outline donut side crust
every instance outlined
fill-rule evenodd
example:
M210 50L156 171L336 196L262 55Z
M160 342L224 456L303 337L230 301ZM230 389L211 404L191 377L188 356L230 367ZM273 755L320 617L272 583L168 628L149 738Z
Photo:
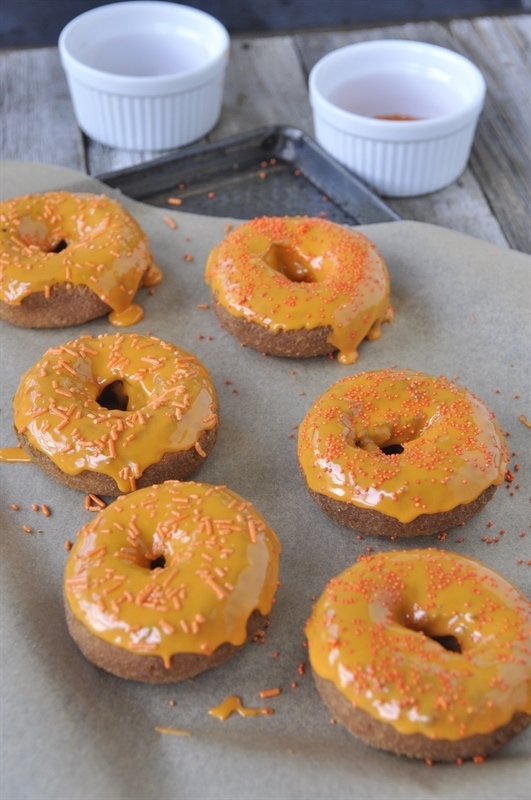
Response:
M485 756L496 751L504 746L531 723L531 716L523 712L516 712L508 723L489 733L477 734L458 740L431 739L421 734L401 734L389 724L373 717L363 709L355 708L341 693L334 684L318 675L312 670L316 686L323 701L333 714L335 719L352 734L370 746L406 757L435 761L454 761L458 759L470 759L476 756Z
M218 425L202 433L198 441L198 450L195 446L185 451L181 451L165 454L160 461L147 467L140 477L136 481L136 490L152 485L162 483L168 480L184 480L201 465L214 446L218 436ZM125 493L119 488L114 478L106 474L85 470L76 475L70 475L64 472L47 456L30 443L25 434L17 432L18 442L31 458L44 472L57 481L71 488L90 494L109 496L118 496ZM199 449L206 455L200 455Z
M307 486L310 496L320 509L335 522L344 527L352 529L362 534L388 538L408 538L432 535L461 525L481 510L492 498L498 486L492 485L486 488L472 503L458 505L452 510L430 514L423 514L408 523L404 523L377 510L359 507L347 502L339 501L319 493Z
M89 631L85 626L74 614L65 597L65 607L67 626L71 636L87 660L96 666L121 678L148 683L172 683L189 679L206 670L219 666L238 652L246 644L234 645L228 642L223 643L210 655L195 653L182 653L173 655L168 669L159 656L137 654L101 639ZM256 609L251 614L247 623L247 642L262 630L268 619Z
M323 326L312 329L289 330L276 332L272 332L260 325L243 317L237 317L230 314L217 300L212 294L212 304L213 310L221 326L242 343L264 354L280 357L297 358L303 358L312 357L334 353L338 349L327 340L332 331L331 326Z
M51 286L49 296L45 296L44 292L36 292L29 295L22 300L20 304L11 304L0 300L0 319L5 321L15 326L27 328L55 328L75 326L105 316L113 309L105 303L88 286L60 283Z

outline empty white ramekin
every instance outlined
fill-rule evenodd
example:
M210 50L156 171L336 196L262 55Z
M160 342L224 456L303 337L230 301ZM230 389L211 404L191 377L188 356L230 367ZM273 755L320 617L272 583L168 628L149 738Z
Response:
M427 43L397 40L377 40L350 45L331 52L316 63L310 73L309 89L316 139L323 148L382 195L394 197L421 195L441 189L459 177L467 164L479 116L484 104L486 89L485 80L475 65L456 52ZM388 119L398 115L414 119Z
M66 25L59 36L59 53L67 78L76 118L81 129L91 138L107 145L126 149L155 150L176 148L198 139L214 127L220 116L226 67L229 59L230 39L226 28L211 15L191 7L170 2L134 0L102 6L83 13Z

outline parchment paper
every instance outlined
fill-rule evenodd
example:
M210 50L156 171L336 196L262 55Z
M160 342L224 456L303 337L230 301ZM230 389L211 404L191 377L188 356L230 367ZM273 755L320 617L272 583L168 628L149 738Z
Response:
M140 799L369 798L530 798L530 729L483 764L429 766L369 749L331 721L308 673L299 675L299 664L307 662L303 628L313 602L330 578L368 550L434 546L472 555L496 568L530 593L529 517L531 434L518 415L530 416L530 258L444 229L416 222L393 222L363 228L388 260L396 316L377 342L363 343L358 363L347 368L328 358L294 361L263 356L241 345L220 329L211 310L197 308L210 300L203 278L205 258L223 234L227 220L156 209L120 198L146 229L165 279L153 295L138 293L146 318L135 328L174 342L194 352L210 370L220 396L221 424L217 446L193 479L225 484L255 504L282 540L281 582L265 642L250 644L226 665L175 686L145 686L112 677L88 664L67 635L62 604L62 572L67 555L64 545L90 517L81 493L62 487L31 464L0 464L1 516L1 796L6 800L21 798ZM329 521L310 500L299 476L296 455L296 428L313 400L333 382L347 374L396 365L449 376L475 392L494 410L508 434L514 480L510 488L501 487L483 512L442 539L435 537L398 545L358 536ZM1 447L14 445L11 402L21 374L51 346L80 336L114 330L105 318L79 328L45 331L22 330L0 322L1 394ZM57 188L115 193L93 180L64 168L5 161L1 167L2 197ZM229 694L238 694L246 706L271 706L275 714L220 722L207 713ZM190 736L171 736L155 732L156 725L189 731ZM259 690L279 686L280 696L262 702ZM49 505L50 518L32 510L31 503ZM163 219L167 212L179 226L172 231Z

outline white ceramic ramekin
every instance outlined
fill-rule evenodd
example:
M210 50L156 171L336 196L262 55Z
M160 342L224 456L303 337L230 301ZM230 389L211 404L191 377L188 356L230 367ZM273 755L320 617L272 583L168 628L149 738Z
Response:
M350 45L331 52L316 63L310 73L309 88L316 139L325 150L381 194L392 197L421 195L441 189L459 177L467 164L479 116L484 104L486 89L485 80L475 65L455 52L427 43L397 40L377 40ZM414 119L388 119L398 115Z
M211 15L187 6L169 2L134 0L102 6L83 13L66 25L59 36L59 54L67 77L75 114L80 128L90 137L107 145L126 149L155 150L176 148L198 139L214 127L220 116L226 67L229 59L230 39L226 28Z

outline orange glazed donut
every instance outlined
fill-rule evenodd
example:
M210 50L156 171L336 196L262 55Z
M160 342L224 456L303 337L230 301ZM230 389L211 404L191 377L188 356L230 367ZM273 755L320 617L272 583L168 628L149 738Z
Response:
M357 563L330 581L314 608L306 627L310 661L318 690L336 718L345 728L371 746L409 757L444 761L466 759L494 752L530 724L531 718L530 601L501 575L472 558L433 549L393 552L361 557Z
M194 355L152 336L119 333L93 337L86 335L60 346L50 348L39 361L22 376L13 401L15 428L20 444L38 465L57 480L73 488L89 493L115 495L173 478L182 480L199 466L215 444L218 426L218 400L209 373Z
M353 375L336 382L309 409L299 429L298 454L301 470L311 496L323 511L338 523L365 534L393 537L407 537L432 534L460 524L480 510L491 498L504 479L508 457L503 435L493 413L473 394L446 379L408 370L382 370Z
M15 326L37 328L52 328L77 325L110 313L109 320L116 325L131 325L143 318L143 310L132 302L139 286L159 283L160 272L153 262L147 237L138 224L119 203L103 195L73 194L64 190L9 199L0 204L0 317Z
M308 357L338 352L338 360L345 364L354 363L358 356L358 347L362 340L379 338L382 321L391 321L390 282L386 266L375 245L360 233L323 219L299 217L263 217L240 225L211 251L206 266L206 281L212 292L215 312L221 324L244 344L273 356Z
M225 487L198 483L171 481L118 498L80 531L66 564L64 590L68 628L81 650L93 664L121 677L148 682L177 682L223 662L262 628L271 609L277 585L280 542L253 505Z

